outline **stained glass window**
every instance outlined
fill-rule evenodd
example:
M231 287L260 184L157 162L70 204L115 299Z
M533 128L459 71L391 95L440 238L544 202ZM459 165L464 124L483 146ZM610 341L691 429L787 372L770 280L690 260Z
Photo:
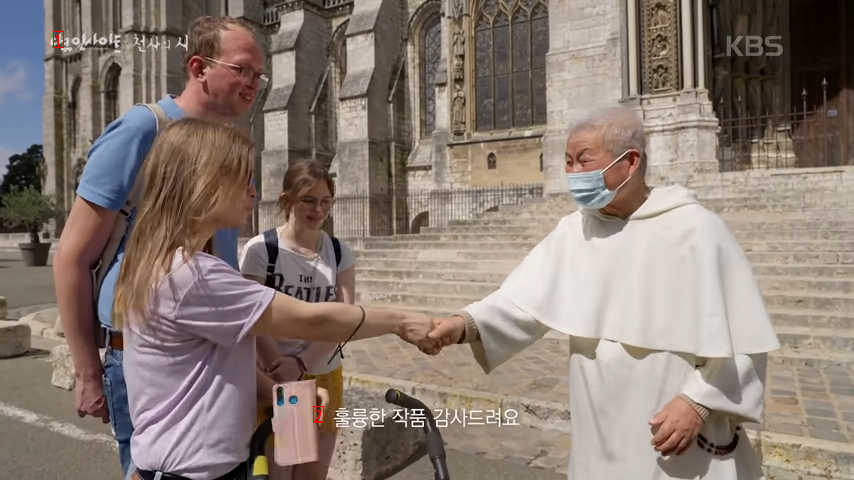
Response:
M478 131L500 130L546 124L545 56L548 50L549 40L548 12L545 0L479 0L474 18L475 100L475 124Z
M441 49L442 45L440 17L438 15L431 18L426 22L421 43L421 52L423 83L421 88L422 92L422 136L429 136L434 131L436 123L436 97L435 84L436 76L441 60Z

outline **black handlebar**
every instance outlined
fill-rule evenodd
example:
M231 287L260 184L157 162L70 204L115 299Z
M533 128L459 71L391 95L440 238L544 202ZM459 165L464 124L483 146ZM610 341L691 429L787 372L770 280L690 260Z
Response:
M387 402L398 406L408 410L423 410L425 415L424 431L425 431L427 451L434 468L435 474L435 480L450 480L446 460L446 454L442 437L436 425L434 417L431 411L420 401L396 389L392 388L386 392L385 398Z

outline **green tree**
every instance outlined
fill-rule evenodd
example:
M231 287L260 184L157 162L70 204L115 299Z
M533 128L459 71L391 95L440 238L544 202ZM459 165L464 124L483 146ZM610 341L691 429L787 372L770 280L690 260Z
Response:
M43 188L40 177L40 166L44 161L42 145L34 144L28 148L25 153L12 155L9 159L8 163L7 170L0 184L0 196L3 196L15 189L25 189L28 187L33 187L41 192Z
M52 196L42 194L35 186L30 186L23 188L14 187L2 200L2 208L0 208L0 216L7 225L14 227L25 227L30 235L31 243L40 243L39 234L42 228L59 214L60 210Z

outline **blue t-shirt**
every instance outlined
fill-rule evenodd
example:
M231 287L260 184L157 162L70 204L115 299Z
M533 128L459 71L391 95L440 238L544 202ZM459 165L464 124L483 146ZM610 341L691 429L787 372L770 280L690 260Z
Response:
M135 106L124 115L110 124L92 146L77 191L77 195L94 204L111 211L118 211L124 206L147 154L157 133L155 116L144 106ZM98 300L98 315L102 324L110 329L115 287L124 253L126 236L119 247L116 259L108 268ZM215 253L235 269L239 269L237 255L239 228L216 231L214 238ZM169 119L179 119L186 116L171 96L167 96L158 103ZM132 229L136 211L131 212L129 230Z

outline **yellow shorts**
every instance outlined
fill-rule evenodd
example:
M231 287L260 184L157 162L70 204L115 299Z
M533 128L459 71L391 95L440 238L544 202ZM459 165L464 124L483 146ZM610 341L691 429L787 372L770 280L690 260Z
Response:
M315 376L311 375L303 375L302 380L316 380L317 387L326 389L329 393L329 403L325 409L324 421L320 426L321 431L334 433L338 430L335 423L335 412L339 409L343 407L343 395L344 391L343 378L343 366L339 366L337 369L325 374ZM256 427L267 419L266 410L268 407L264 405L259 405L257 414Z

